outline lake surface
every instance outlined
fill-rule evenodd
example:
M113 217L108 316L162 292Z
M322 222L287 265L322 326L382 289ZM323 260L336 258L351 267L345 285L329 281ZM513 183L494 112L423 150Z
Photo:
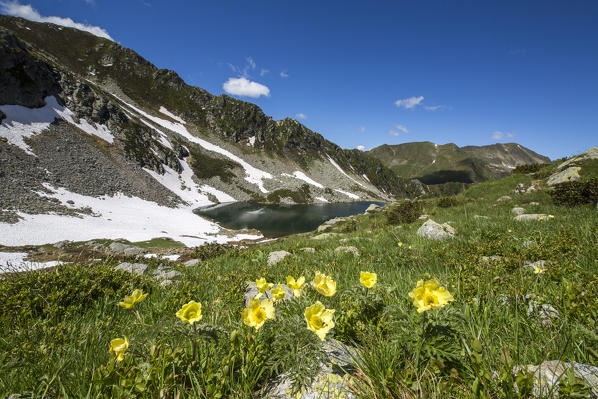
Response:
M234 229L258 229L265 237L276 237L315 230L321 224L329 219L363 213L370 204L384 205L378 202L361 201L361 202L316 204L279 205L275 204L262 204L247 202L237 202L212 205L194 210L195 213L214 220L224 227Z

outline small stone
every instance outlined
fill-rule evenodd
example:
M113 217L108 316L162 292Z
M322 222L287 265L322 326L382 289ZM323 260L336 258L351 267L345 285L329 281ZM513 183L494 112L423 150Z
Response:
M512 199L510 196L506 195L505 195L503 196L502 196L495 201L497 202L501 202L508 201Z
M425 220L429 218L429 215L425 214L421 214L423 215L420 215L418 219L421 220Z
M360 256L359 252L357 248L353 246L339 246L334 250L335 254L341 254L350 253L354 255L355 257L359 257Z
M283 259L289 255L291 255L289 252L285 251L273 251L275 252L271 252L268 256L267 263L268 267L276 264L283 260Z
M316 252L315 248L309 247L303 247L305 248L300 248L300 252L301 251L309 253L314 253Z
M428 239L437 240L443 240L447 238L452 238L455 234L455 229L446 223L442 224L436 222L429 218L417 231L417 235L424 237Z
M530 202L529 205L532 206L538 206L540 205L539 202L537 202L533 201L535 202Z
M537 244L533 241L531 241L527 240L529 241L524 241L522 244L523 248L531 248L531 247L536 245Z
M517 366L512 370L515 377L520 370L533 374L534 383L533 392L534 397L558 397L561 381L567 378L567 370L573 369L575 377L581 379L591 391L591 397L598 397L598 367L574 362L563 362L555 360L546 361L537 366L532 365L524 366Z
M195 266L201 262L199 259L192 259L187 261L183 263L186 267L190 267Z
M495 255L491 255L493 256L482 256L481 259L484 263L487 263L498 262L504 259L503 258L502 256Z
M511 209L511 213L515 215L520 215L524 214L525 210L524 208L520 207L515 207Z
M124 262L116 266L115 270L125 271L131 273L140 275L144 274L148 267L148 265L140 263L134 263Z
M173 282L170 280L168 279L164 279L159 282L159 286L164 287L171 285Z
M550 327L554 320L560 319L560 315L558 311L552 306L548 304L544 304L539 302L532 298L532 296L528 294L525 298L529 300L528 305L528 311L527 309L528 316L537 318L537 319L542 325L546 327Z
M484 219L486 220L491 219L487 216L483 215L474 215L474 218L477 219Z
M545 214L520 214L522 215L518 215L513 218L516 221L526 221L543 220L549 217Z

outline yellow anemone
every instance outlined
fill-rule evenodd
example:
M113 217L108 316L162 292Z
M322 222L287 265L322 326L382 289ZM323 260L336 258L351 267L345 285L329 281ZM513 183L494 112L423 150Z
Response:
M132 308L135 304L140 302L144 300L147 296L149 294L145 293L145 295L141 289L135 289L130 296L125 296L123 302L119 302L118 305L126 309L128 309Z
M256 298L260 299L262 295L268 290L273 287L274 284L270 283L267 282L265 278L261 278L256 280L256 286L259 292Z
M375 286L377 281L377 274L375 273L361 271L360 274L360 280L361 284L365 286L367 288L371 288Z
M126 336L123 338L119 338L111 340L110 343L109 353L113 353L116 357L116 360L119 362L123 360L125 351L128 349L129 343L129 342Z
M534 264L533 269L534 273L536 274L540 274L545 273L546 269L543 268L535 265Z
M321 341L324 341L327 334L334 325L333 317L335 310L331 309L325 309L324 305L318 301L315 304L305 309L305 319L307 324L307 328L315 333Z
M409 296L413 301L414 306L416 306L418 312L421 313L429 310L443 307L454 299L448 290L440 285L436 279L432 278L424 282L423 280L419 280L416 286L409 294Z
M299 277L296 281L292 276L287 276L287 284L293 291L295 297L300 297L301 293L301 291L305 283L305 279L304 276Z
M317 271L314 279L312 283L315 289L321 294L325 296L329 297L333 296L336 292L336 282L329 276L323 274Z
M268 300L260 301L259 299L253 298L250 302L249 306L242 311L241 313L244 324L251 327L255 327L256 331L260 329L266 321L268 319L275 319L275 311L272 299Z
M176 315L182 322L188 323L192 325L196 322L202 320L202 314L201 312L202 304L195 301L191 301L184 305L183 305L181 309L177 311Z
M270 292L276 301L277 302L278 302L285 298L286 294L282 286L279 284L276 288L272 288Z
M403 245L403 243L401 242L399 242L397 243L398 247L402 247Z

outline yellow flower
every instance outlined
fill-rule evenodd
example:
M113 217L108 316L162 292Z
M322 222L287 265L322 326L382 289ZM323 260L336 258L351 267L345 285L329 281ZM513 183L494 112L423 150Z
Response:
M511 233L512 231L512 229L508 229L508 232Z
M554 215L549 214L548 217L549 219L553 219L554 217Z
M543 268L535 265L534 264L533 269L534 273L537 274L541 274L545 273L546 269Z
M144 294L142 290L138 289L135 289L130 296L125 296L123 302L119 302L118 305L126 309L128 309L132 308L135 304L140 302L143 301L148 294L146 293Z
M366 272L361 271L360 274L360 281L366 288L370 288L374 287L377 281L377 275L376 273Z
M202 319L201 307L201 303L195 302L196 301L191 301L184 305L183 305L181 309L177 311L176 315L180 320L184 322L192 325L196 322Z
M285 298L286 294L282 286L280 284L275 288L271 289L271 293L275 300L278 302Z
M415 288L409 293L409 297L413 300L413 304L417 307L417 311L420 313L433 309L444 307L449 302L455 300L447 289L440 286L435 277L424 282L423 280L419 280Z
M305 319L307 324L307 328L312 331L323 341L330 329L334 327L333 315L336 310L330 309L325 309L324 305L318 301L313 305L305 309Z
M266 279L265 278L261 278L257 280L256 281L256 286L259 292L256 298L260 299L262 295L268 290L273 287L274 284L270 283L267 283Z
M398 247L402 247L403 245L403 243L401 242L399 242L397 243Z
M123 360L125 351L126 351L129 345L129 342L126 336L123 338L119 338L111 340L110 343L109 353L113 353L116 356L116 360L119 362Z
M412 249L412 245L409 245L408 249Z
M329 297L333 296L336 292L336 282L332 280L332 278L317 271L314 279L312 283L316 290L321 294L325 296Z
M295 297L300 297L301 293L301 291L305 283L305 279L304 276L299 277L296 281L292 276L287 276L287 284L293 291Z
M244 324L248 326L253 327L257 330L261 328L267 319L275 319L275 311L272 300L267 300L261 301L258 299L254 298L250 300L250 305L241 312L242 317Z

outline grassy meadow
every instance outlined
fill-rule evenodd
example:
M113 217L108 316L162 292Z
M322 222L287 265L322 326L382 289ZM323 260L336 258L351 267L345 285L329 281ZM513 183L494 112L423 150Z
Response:
M163 287L151 278L112 270L122 259L62 266L53 271L41 271L9 276L0 281L0 398L17 393L23 397L78 398L264 398L270 380L288 371L298 390L313 379L322 353L321 340L305 326L304 309L318 301L334 311L334 326L326 337L356 347L356 368L346 380L353 396L363 398L531 398L531 375L513 372L515 365L537 365L547 360L573 361L596 366L598 362L598 213L594 205L555 206L545 190L515 196L512 191L518 183L531 184L532 176L516 174L502 180L477 184L438 207L438 199L424 199L422 212L438 223L448 222L457 230L454 238L435 242L415 235L423 221L389 225L387 216L396 203L375 214L357 215L349 221L335 225L327 239L314 239L317 233L300 234L245 248L211 246L201 251L202 262L189 268L174 262L173 268L183 273L178 283ZM259 331L245 325L241 317L246 283L263 277L270 283L285 283L288 275L311 282L318 270L336 281L336 294L327 298L306 284L299 298L277 304L275 320L267 320ZM419 313L408 295L420 280L437 279L455 299L442 308ZM191 299L202 303L202 319L194 327L181 321L174 314ZM560 385L560 397L587 397L589 391L578 379L564 378ZM553 306L560 316L542 323L538 315L527 313L530 300ZM525 208L527 213L552 214L553 220L515 222L510 211L516 204ZM137 287L150 295L130 310L117 305ZM126 336L130 344L120 363L109 350L111 340ZM360 271L376 272L377 284L368 290L360 284ZM284 249L292 254L274 266L267 266L268 253ZM524 264L545 259L544 272L536 273ZM355 246L361 255L335 253L335 247ZM502 195L511 195L511 200L495 202ZM150 268L156 268L159 261L150 260ZM316 248L314 253L300 250L307 247ZM484 256L501 256L492 260L483 260Z

